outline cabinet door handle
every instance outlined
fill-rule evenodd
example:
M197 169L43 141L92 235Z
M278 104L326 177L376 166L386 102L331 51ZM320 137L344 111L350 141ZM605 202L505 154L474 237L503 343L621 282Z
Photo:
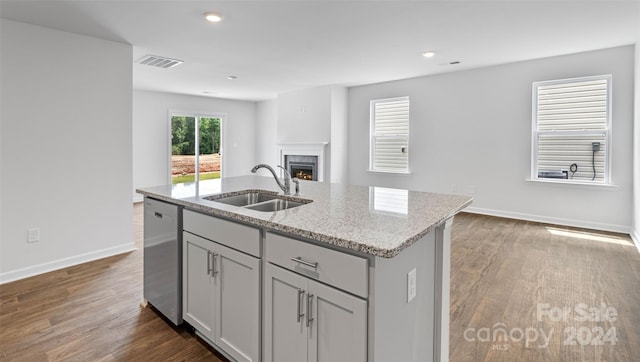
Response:
M312 303L314 295L313 294L309 294L307 297L307 315L306 326L309 327L314 318L312 318Z
M311 262L303 260L301 257L294 257L290 259L290 260L295 262L301 264L315 268L319 267L318 266L318 262Z
M302 305L301 298L303 298L305 291L301 289L298 289L297 302L297 322L299 323L304 316L304 314L302 311Z
M207 274L210 275L211 275L212 270L211 265L211 251L207 250Z
M213 258L212 269L212 275L215 279L215 277L218 273L217 258L219 255L220 254L212 253Z

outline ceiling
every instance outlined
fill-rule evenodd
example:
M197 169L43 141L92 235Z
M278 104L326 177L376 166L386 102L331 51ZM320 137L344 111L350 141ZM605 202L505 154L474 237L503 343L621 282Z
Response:
M352 86L454 71L636 43L640 13L640 1L482 1L330 1L241 1L89 0L53 1L0 0L0 17L46 27L133 45L133 87L137 89L233 99L260 100L275 98L279 93L325 85ZM184 64L168 69L162 69L134 63L147 53L182 60ZM219 12L224 18L221 23L208 23L202 14L209 11ZM428 50L436 51L434 58L424 58L420 54Z

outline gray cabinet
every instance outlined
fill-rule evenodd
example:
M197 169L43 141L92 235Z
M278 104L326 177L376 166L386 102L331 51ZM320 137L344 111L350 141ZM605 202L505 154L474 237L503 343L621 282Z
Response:
M265 297L264 301L265 319L264 332L265 330L264 361L367 361L367 301L311 279L268 263L265 268Z
M184 268L183 279L184 291L183 295L184 319L194 327L202 337L222 352L237 361L259 361L260 315L260 259L233 249L221 244L215 232L205 235L213 240L189 233L186 225L192 225L194 219L190 217L191 212L185 212L185 231L183 235L183 262ZM223 229L227 224L236 224L208 216L209 220L223 221L218 226ZM254 242L259 243L258 236Z
M213 243L207 240L185 232L183 235L183 263L184 267L183 276L183 318L206 337L212 340L214 339L214 311L213 307L214 289L214 278L211 274L211 264Z
M215 337L214 342L230 355L237 361L259 361L260 317L259 311L260 307L260 260L220 245L213 251L218 254L216 265L216 272L214 301L215 305Z

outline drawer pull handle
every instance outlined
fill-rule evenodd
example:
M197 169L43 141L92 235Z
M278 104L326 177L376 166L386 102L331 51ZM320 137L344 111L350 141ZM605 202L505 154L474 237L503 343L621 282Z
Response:
M304 290L300 289L298 289L297 304L297 322L299 323L304 316L304 314L302 311L302 305L301 298L304 296L305 292Z
M301 257L293 257L295 258L291 258L291 261L311 267L315 269L317 269L318 265L318 262L311 262L303 260Z

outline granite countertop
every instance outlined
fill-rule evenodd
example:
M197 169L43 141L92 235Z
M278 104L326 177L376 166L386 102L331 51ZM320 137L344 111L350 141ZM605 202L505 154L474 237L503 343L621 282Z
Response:
M292 235L362 252L376 256L391 258L470 204L472 199L466 196L411 191L308 181L300 181L300 198L314 200L310 204L276 212L262 212L203 199L208 196L250 189L274 191L282 193L271 176L266 177L253 175L203 181L196 183L169 185L137 189L138 193L213 215L222 216L242 222Z

